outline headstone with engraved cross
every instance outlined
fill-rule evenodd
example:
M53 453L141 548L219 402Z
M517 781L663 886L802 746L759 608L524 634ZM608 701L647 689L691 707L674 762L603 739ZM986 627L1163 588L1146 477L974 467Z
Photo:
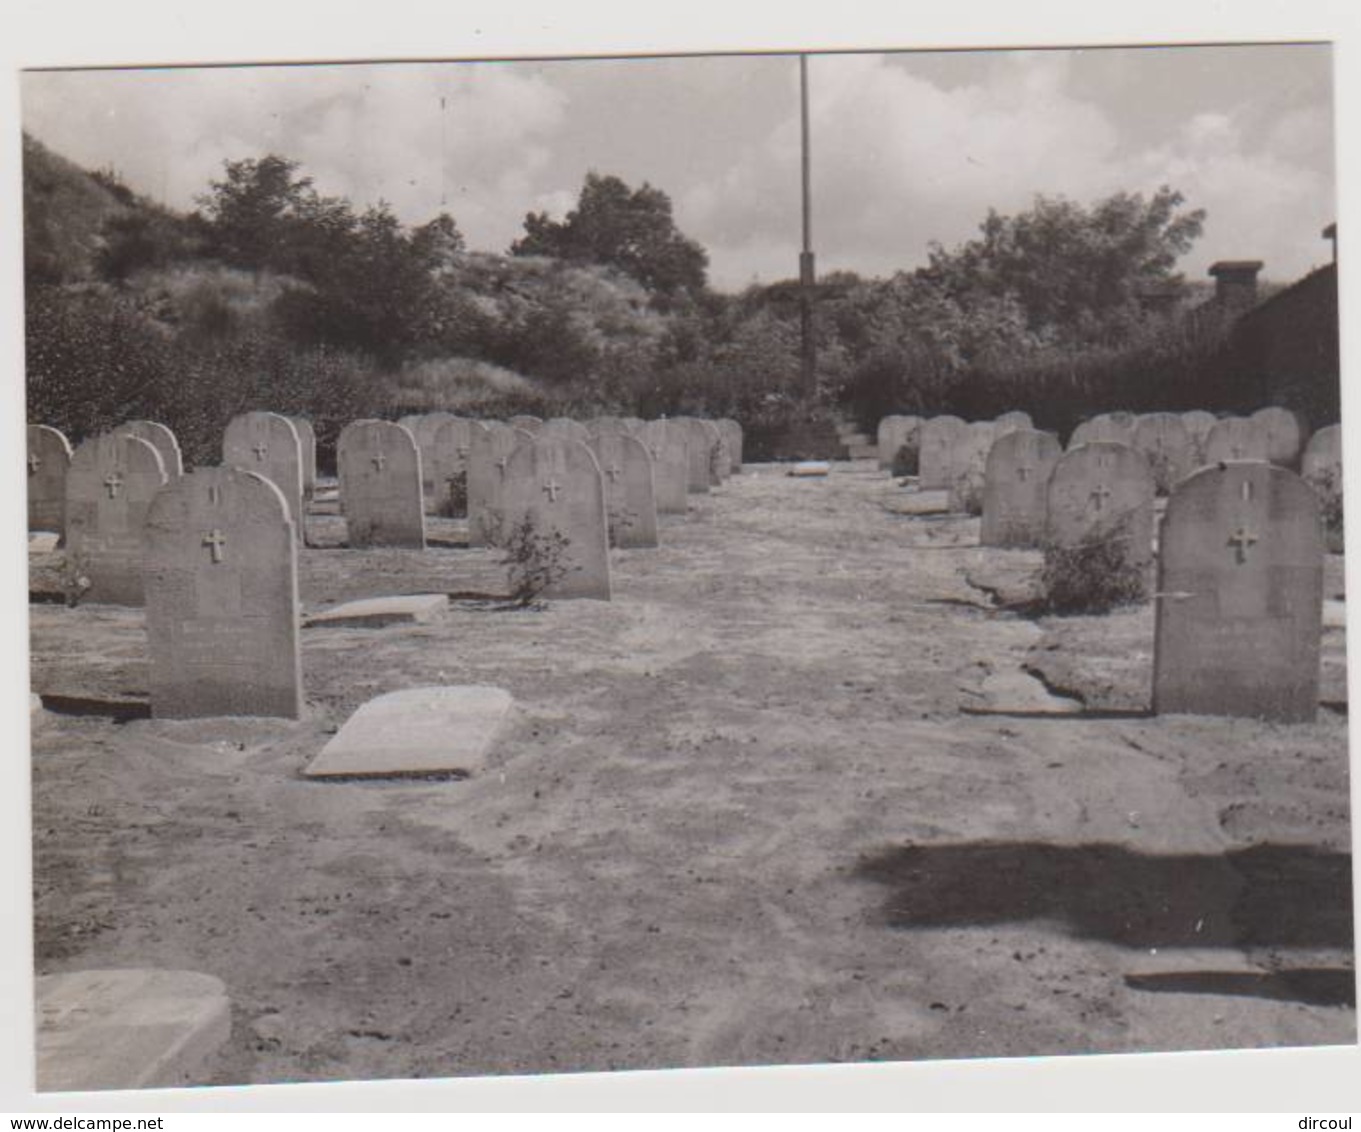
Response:
M52 426L29 424L27 428L27 480L28 530L54 532L61 536L65 530L66 478L72 455L70 444L64 434Z
M424 513L421 486L421 454L409 429L389 421L363 420L346 425L337 440L337 461L344 498L344 511L349 546L353 548L382 546L425 549Z
M1153 472L1157 490L1160 495L1168 495L1174 485L1187 475L1197 466L1194 442L1181 418L1173 413L1158 412L1141 415L1137 420L1133 435L1133 446L1145 455Z
M1131 446L1109 441L1095 441L1070 449L1056 462L1050 475L1047 496L1046 539L1059 547L1072 547L1112 536L1127 540L1129 563L1147 566L1152 557L1155 488L1153 474L1145 457Z
M422 472L422 488L427 514L446 514L447 507L442 509L443 497L447 490L447 480L442 478L450 474L449 465L454 456L450 455L443 458L436 451L439 432L448 422L460 420L455 414L444 409L401 417L397 423L408 429L414 438L421 456Z
M287 416L298 434L302 462L301 466L302 474L304 499L310 503L315 495L317 474L317 446L315 428L309 418L296 415Z
M499 534L504 528L504 493L507 467L511 453L522 443L527 443L531 437L503 422L485 421L482 428L470 433L467 479L467 511L469 544L474 547L495 546L499 541Z
M1205 464L1204 453L1205 443L1216 419L1212 413L1204 410L1189 410L1178 414L1190 437L1193 451L1193 468L1197 468Z
M427 494L427 508L431 513L446 517L462 516L466 514L466 477L472 432L482 424L470 419L449 415L439 421L429 439L429 443L421 447L423 479L429 490Z
M593 435L590 447L596 456L603 478L611 544L620 548L655 548L658 544L657 516L652 459L643 441L626 433L607 431Z
M1155 639L1153 707L1156 714L1185 713L1242 716L1284 722L1312 721L1318 701L1323 597L1323 545L1318 501L1312 489L1296 474L1265 462L1247 461L1203 468L1184 480L1172 494L1162 526Z
M703 422L694 417L675 417L675 421L684 427L686 431L688 464L687 483L687 491L692 494L708 494L710 487L711 437Z
M509 456L503 497L507 537L524 530L543 551L543 564L557 571L541 594L548 598L594 598L609 600L611 593L607 514L602 473L594 454L588 446L565 436L540 436L516 448Z
M1097 441L1104 441L1128 444L1132 444L1136 420L1133 414L1124 410L1099 414L1078 424L1069 438L1067 447L1069 451L1080 445Z
M66 556L71 572L89 583L79 586L82 601L138 606L144 601L143 555L143 531L150 502L168 480L159 454L151 444L138 438L107 433L83 442L73 453L66 481Z
M652 461L656 508L659 514L686 514L689 471L689 427L678 420L662 419L646 422L638 436L647 449Z
M277 413L260 411L241 414L231 420L224 433L222 465L239 467L270 479L280 491L289 507L289 517L294 525L296 537L302 540L304 522L302 460L302 449L298 434L291 421Z
M1251 415L1249 420L1262 436L1266 451L1266 458L1274 464L1294 470L1299 467L1300 458L1308 433L1302 417L1294 412L1278 406L1270 406L1258 410Z
M897 462L901 450L906 447L911 451L916 451L919 447L921 418L914 415L891 414L882 418L877 427L876 440L878 448L878 467L884 470L892 470Z
M739 422L731 418L719 418L715 423L723 437L730 459L729 474L739 474L742 470L744 433Z
M1043 543L1045 533L1048 479L1063 449L1052 434L1029 429L1018 429L1006 433L992 445L987 458L980 538L981 545L1004 547L1036 547Z
M236 468L199 468L165 487L153 501L146 524L146 607L152 715L158 718L191 718L228 715L300 718L302 709L296 545L285 501L271 480Z

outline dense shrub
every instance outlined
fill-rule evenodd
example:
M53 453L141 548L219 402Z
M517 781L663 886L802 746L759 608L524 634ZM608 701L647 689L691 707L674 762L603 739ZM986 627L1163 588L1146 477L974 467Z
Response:
M1113 521L1091 532L1087 538L1074 545L1061 545L1049 540L1043 547L1044 561L1040 579L1040 604L1044 611L1061 614L1091 614L1108 612L1118 607L1143 601L1148 595L1149 569L1146 562L1138 561L1131 552L1130 521L1126 518Z

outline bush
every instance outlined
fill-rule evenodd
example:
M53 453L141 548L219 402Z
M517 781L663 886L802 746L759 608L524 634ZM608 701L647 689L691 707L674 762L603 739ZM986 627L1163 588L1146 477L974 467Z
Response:
M1148 597L1148 568L1145 562L1135 560L1131 553L1130 520L1123 518L1096 529L1080 542L1072 545L1060 545L1050 540L1044 544L1044 563L1040 580L1042 609L1047 612L1063 614L1105 613L1121 606L1141 602Z
M570 540L559 531L540 532L531 515L527 514L501 539L504 555L501 564L508 569L509 599L515 607L526 608L538 605L540 596L574 570L567 557Z
M1344 527L1344 511L1341 479L1337 469L1324 467L1319 469L1306 478L1319 496L1321 514L1327 548L1331 553L1343 553L1345 548Z
M909 440L898 448L892 459L891 472L893 476L913 476L919 473L919 446L916 442Z
M972 516L982 515L985 481L983 468L972 467L957 475L949 493L948 502L951 511Z

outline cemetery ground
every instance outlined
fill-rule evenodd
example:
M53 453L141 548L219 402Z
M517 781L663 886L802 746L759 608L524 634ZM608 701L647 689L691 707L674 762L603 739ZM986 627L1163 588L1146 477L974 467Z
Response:
M828 479L790 479L775 465L755 465L661 524L661 548L613 552L614 598L511 611L477 595L505 591L498 552L461 548L462 523L432 519L430 550L343 550L341 519L315 512L299 565L304 612L352 598L427 591L455 594L443 623L303 630L306 718L154 721L146 717L146 648L141 610L41 603L30 606L34 688L49 705L34 733L33 794L36 971L42 974L110 967L186 968L222 978L232 1001L232 1036L205 1067L202 1084L225 1084L695 1066L1123 1052L1354 1043L1355 1025L1343 628L1325 629L1322 706L1314 723L1288 726L1210 717L1149 717L1154 616L1150 604L1102 617L1035 617L1020 610L1040 554L978 548L978 519L916 513L924 499L863 462L838 464ZM484 769L467 779L313 781L301 771L358 706L382 693L429 684L498 684L517 700ZM1325 596L1341 598L1341 557L1329 557Z

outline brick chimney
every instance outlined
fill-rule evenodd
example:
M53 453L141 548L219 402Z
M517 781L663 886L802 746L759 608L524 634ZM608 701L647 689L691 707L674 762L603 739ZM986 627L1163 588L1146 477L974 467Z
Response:
M1263 260L1229 260L1214 262L1207 272L1216 279L1216 301L1224 306L1240 310L1256 304L1257 290L1257 276L1263 265Z
M1332 248L1332 261L1335 266L1337 262L1337 225L1335 220L1322 230L1322 237L1330 241Z

